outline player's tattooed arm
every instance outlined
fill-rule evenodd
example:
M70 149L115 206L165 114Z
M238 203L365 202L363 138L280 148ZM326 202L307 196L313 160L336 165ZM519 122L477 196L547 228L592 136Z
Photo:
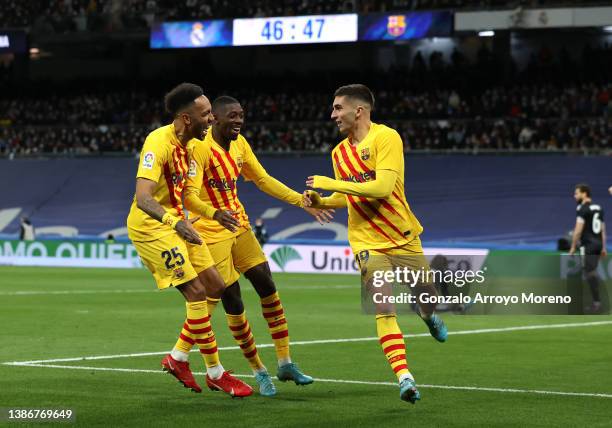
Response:
M154 199L153 194L156 184L155 182L144 178L137 178L136 185L136 199L137 207L153 218L161 222L163 217L166 212L162 206Z
M153 218L161 222L165 214L167 214L166 210L154 199L153 194L156 184L151 180L141 178L137 178L136 187L136 199L137 207ZM197 231L193 228L192 224L200 218L198 217L188 221L180 220L174 222L176 223L173 227L180 236L187 241L194 244L201 245L203 242Z

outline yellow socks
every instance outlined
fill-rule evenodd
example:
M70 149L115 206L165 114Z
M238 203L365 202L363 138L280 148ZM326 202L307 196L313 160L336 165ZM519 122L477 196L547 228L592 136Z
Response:
M187 319L183 331L187 331L196 343L204 359L207 368L220 365L219 358L215 336L210 323L210 315L208 314L207 303L205 300L200 302L187 302L186 306L187 310ZM179 341L184 340L182 332Z
M242 350L244 356L248 361L253 371L259 371L265 368L258 354L253 335L244 311L241 315L236 315L226 314L229 327L236 342Z
M406 358L406 352L404 340L402 333L397 323L395 314L383 314L376 316L377 332L381 346L386 357L394 372L400 381L405 377L412 377L408 369Z
M287 322L285 317L283 308L277 291L271 295L263 298L261 300L262 313L268 324L270 334L273 340L279 365L283 365L291 362L289 347L289 339Z

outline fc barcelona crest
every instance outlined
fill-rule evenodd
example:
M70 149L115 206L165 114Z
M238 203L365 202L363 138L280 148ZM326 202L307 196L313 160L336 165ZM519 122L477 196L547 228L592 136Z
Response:
M241 169L243 165L243 160L242 156L238 156L236 159L236 162L239 169Z
M370 158L370 154L369 147L367 147L362 149L361 148L361 152L360 156L363 161L367 160Z
M394 37L400 37L405 33L406 29L405 15L393 15L388 17L387 30L388 34Z
M359 260L363 263L367 262L369 258L369 251L367 250L363 250L359 252L358 256Z
M174 270L174 277L178 279L180 279L184 277L185 273L183 269L179 267Z

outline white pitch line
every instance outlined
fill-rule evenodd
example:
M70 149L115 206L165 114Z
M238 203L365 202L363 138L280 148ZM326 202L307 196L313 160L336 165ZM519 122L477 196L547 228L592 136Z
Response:
M612 324L612 321L602 321L579 323L549 324L482 329L451 331L448 335L462 335L479 334L533 330L597 326ZM108 359L130 358L137 357L165 355L169 351L154 352L125 354L93 356L52 359L42 360L22 361L4 362L3 365L23 365L40 364L60 362L86 361ZM290 345L301 345L328 344L354 342L379 341L379 337L363 337L359 338L324 339L307 341L292 341ZM419 334L405 334L404 338L429 337L430 333L421 333ZM229 346L227 347L220 347L219 350L238 350L239 346ZM258 344L257 348L266 348L273 347L275 344ZM196 348L191 352L197 352Z
M570 396L604 398L612 398L612 394L557 391L507 388L480 387L474 386L432 385L434 384L420 384L419 388L471 391L507 393L518 393L548 395ZM80 366L41 364L25 364L23 363L19 366L78 370L103 371L125 372L132 373L145 373L164 374L162 370L115 368ZM331 379L315 378L316 382L351 384L386 386L390 386L397 387L397 383L389 382ZM253 378L253 375L249 375L233 374L237 377L248 378ZM193 372L194 375L204 375L207 373L201 372Z
M4 292L0 292L0 296L21 296L44 295L67 295L92 294L125 293L153 293L155 290L135 289L125 289L123 290L67 290L45 291L24 291Z
M116 290L66 290L44 291L20 291L0 292L0 296L22 296L45 295L71 295L92 294L133 293L154 293L158 291L154 289L128 289L120 290L114 289ZM281 288L285 290L311 290L334 289L353 289L358 290L360 285L331 285L329 286L286 286ZM245 286L240 288L242 292L255 291L251 286Z

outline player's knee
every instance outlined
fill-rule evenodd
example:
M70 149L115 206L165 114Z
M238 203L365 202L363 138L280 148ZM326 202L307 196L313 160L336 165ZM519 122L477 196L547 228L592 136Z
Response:
M230 286L226 288L221 298L222 303L226 313L234 315L238 315L244 312L244 307L240 292L240 288L238 282L236 282Z
M205 301L207 296L206 289L202 283L201 283L197 278L176 288L178 288L184 296L187 301L192 302L201 301Z
M386 303L380 303L376 304L376 314L379 315L391 315L395 314L395 308L394 304L384 302Z
M245 272L245 276L251 283L260 297L266 297L276 292L276 288L272 276L268 263L264 262L252 268Z
M597 271L595 268L594 270L588 271L585 274L586 277L589 278L597 278L598 276Z
M204 284L207 295L213 298L217 299L221 297L225 289L225 285L219 273L215 267L211 267L199 273L199 277L200 281Z

